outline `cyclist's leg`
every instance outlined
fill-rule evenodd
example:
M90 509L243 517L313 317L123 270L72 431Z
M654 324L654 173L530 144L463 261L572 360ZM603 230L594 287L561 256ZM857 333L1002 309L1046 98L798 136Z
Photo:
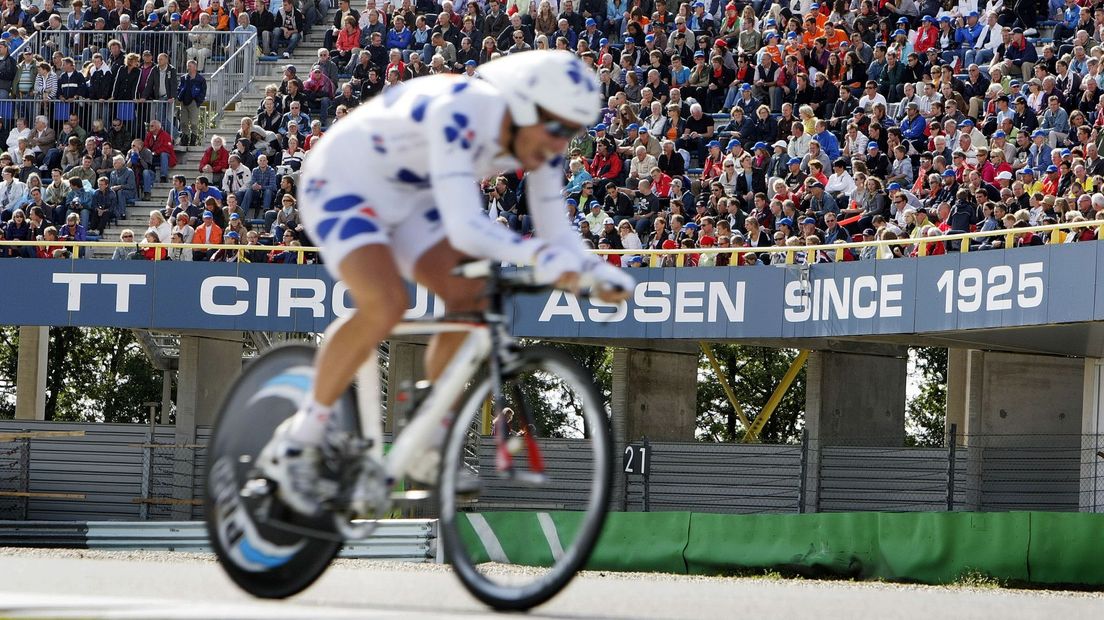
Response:
M400 274L389 247L381 244L372 244L353 251L338 265L342 281L347 285L356 307L352 314L336 322L328 328L316 362L315 401L327 406L332 405L348 387L356 371L402 318L407 306L406 286Z
M467 256L453 248L447 239L440 241L422 254L415 263L413 274L415 280L429 289L444 303L449 312L473 312L483 310L486 301L483 295L485 286L484 281L454 276L451 271ZM433 337L426 353L425 364L427 378L432 382L440 375L457 349L461 346L467 334L460 332L438 334Z

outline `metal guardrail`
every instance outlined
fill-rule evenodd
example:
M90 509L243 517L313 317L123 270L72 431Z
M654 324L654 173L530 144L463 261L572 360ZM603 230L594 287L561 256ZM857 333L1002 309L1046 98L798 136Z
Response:
M221 119L227 107L236 102L252 85L256 71L257 59L257 34L251 34L246 37L241 33L225 33L233 35L225 47L231 53L214 73L207 78L207 99L213 115L212 121Z
M155 58L160 52L168 54L172 65L183 74L188 60L195 58L200 65L200 72L208 75L223 64L244 42L248 34L223 31L194 32L190 31L144 31L133 30L67 30L61 31L45 30L36 32L20 46L19 51L28 49L48 60L56 52L73 57L79 68L82 63L90 61L93 54L99 52L106 57L109 52L108 43L114 39L120 42L124 53L141 53L147 50L153 53Z
M83 548L99 550L130 550L210 552L205 523L197 521L171 522L70 522L34 521L0 521L0 546L52 548ZM438 529L436 520L397 519L381 521L373 535L364 540L346 542L339 555L344 558L379 559L419 562L436 562L438 555Z

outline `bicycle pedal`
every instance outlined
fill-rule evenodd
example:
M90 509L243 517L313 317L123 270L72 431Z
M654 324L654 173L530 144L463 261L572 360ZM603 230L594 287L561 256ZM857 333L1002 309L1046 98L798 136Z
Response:
M239 495L243 498L258 498L270 496L274 493L276 486L274 482L266 478L254 478L247 481L239 491Z
M432 498L433 494L430 490L417 489L417 490L396 491L391 493L390 498L393 502L400 503L410 503L423 501Z
M547 484L550 479L547 474L527 471L510 470L505 472L500 473L500 477L511 482L516 482L528 486L542 486Z

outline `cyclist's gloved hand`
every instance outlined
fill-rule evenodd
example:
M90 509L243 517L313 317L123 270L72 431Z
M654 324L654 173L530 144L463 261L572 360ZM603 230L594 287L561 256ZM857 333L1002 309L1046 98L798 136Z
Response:
M616 267L604 260L589 261L583 274L584 280L590 280L589 284L592 289L592 295L605 302L614 303L627 300L634 292L636 281L626 270Z
M581 254L569 248L565 248L554 244L549 244L541 248L536 254L534 269L534 277L538 283L547 284L554 284L559 288L575 291L577 287L578 274L582 270L589 257Z

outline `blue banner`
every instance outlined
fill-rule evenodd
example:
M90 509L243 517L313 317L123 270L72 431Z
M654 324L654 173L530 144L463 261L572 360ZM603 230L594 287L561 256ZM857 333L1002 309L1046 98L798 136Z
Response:
M619 338L716 339L832 337L861 335L923 333L1104 320L1104 289L1095 284L1104 244L1080 243L918 258L796 266L635 269L638 284L629 303L613 306L556 292L518 297L512 303L513 334L524 337L615 339ZM0 307L0 322L11 325L60 325L130 327L166 330L199 329L321 332L331 321L350 312L352 303L345 286L329 277L324 268L313 265L216 264L162 261L24 260L6 260L0 274L0 290L9 291ZM442 314L444 308L424 289L410 286L408 319Z

